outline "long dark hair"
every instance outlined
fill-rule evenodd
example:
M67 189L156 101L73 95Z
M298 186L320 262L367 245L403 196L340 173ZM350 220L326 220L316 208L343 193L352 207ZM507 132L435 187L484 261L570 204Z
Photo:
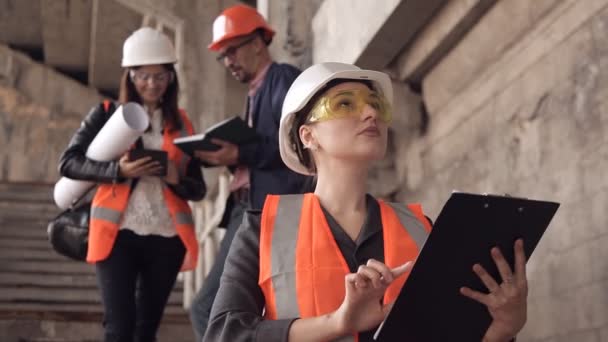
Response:
M167 88L160 101L160 106L162 111L163 121L168 126L171 131L182 129L182 121L180 117L178 105L178 100L179 84L174 66L173 64L162 64L164 69L173 74L173 80L168 84ZM126 68L121 78L119 94L119 103L136 102L143 105L142 101L129 74L130 69L136 70L140 67Z
M306 150L300 138L299 131L301 126L307 124L312 110L314 106L323 95L330 89L342 83L351 82L356 82L364 84L370 89L374 89L372 82L367 80L341 79L334 79L329 82L319 90L315 94L300 111L295 113L289 136L292 147L296 153L300 162L312 173L316 173L316 166L311 153Z

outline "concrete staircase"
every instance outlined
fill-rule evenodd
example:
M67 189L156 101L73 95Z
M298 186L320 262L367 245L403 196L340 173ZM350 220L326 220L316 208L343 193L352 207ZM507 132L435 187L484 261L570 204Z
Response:
M102 341L102 311L94 273L94 267L88 264L71 260L55 253L48 242L46 234L46 226L49 220L57 214L58 210L52 202L52 186L35 184L0 183L0 342ZM193 341L192 332L186 311L182 307L182 287L179 281L170 298L159 334L159 341Z

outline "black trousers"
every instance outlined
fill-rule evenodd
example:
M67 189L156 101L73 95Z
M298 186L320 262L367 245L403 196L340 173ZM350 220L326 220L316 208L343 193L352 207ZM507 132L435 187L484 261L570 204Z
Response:
M155 340L164 309L182 264L186 249L178 236L169 238L155 235L141 236L136 234L129 230L120 230L111 253L108 258L96 264L97 280L104 308L104 342L151 342Z
M201 342L208 325L212 306L220 285L220 279L223 272L225 262L233 239L243 219L247 204L240 202L236 202L232 208L224 237L221 243L213 265L206 278L201 289L197 293L191 305L190 311L190 315L197 342Z

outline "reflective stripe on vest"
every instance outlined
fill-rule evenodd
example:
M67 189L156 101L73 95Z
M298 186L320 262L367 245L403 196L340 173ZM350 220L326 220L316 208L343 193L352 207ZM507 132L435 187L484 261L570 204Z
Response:
M99 207L92 207L91 210L91 218L94 219L98 219L108 221L119 225L121 217L122 213L119 211L107 208Z
M425 242L428 235L428 232L423 223L421 223L419 218L414 214L410 208L406 207L401 204L397 203L392 203L384 202L394 210L403 226L408 228L406 229L410 236L414 239L419 250L421 250Z
M191 213L187 212L177 212L175 215L177 224L184 225L194 225L193 217L192 217Z
M330 230L317 198L313 194L296 195L268 196L262 214L260 240L260 277L259 282L266 299L266 318L271 319L293 318L297 317L306 318L328 313L338 308L344 297L344 276L350 272ZM425 221L421 222L418 214L399 204L389 204L379 201L385 241L385 263L392 268L416 257L426 240L427 232ZM385 303L394 300L405 280L405 276L395 281L385 296ZM358 336L346 336L338 341L355 341ZM335 298L337 292L341 298ZM404 253L403 248L410 250Z
M279 205L277 209L274 225L275 228L272 235L272 247L270 251L272 282L275 289L276 307L277 318L292 318L301 316L299 310L297 303L294 299L297 298L295 270L296 270L296 246L299 227L295 222L300 222L301 216L301 210L304 197L300 195L285 195L280 197Z

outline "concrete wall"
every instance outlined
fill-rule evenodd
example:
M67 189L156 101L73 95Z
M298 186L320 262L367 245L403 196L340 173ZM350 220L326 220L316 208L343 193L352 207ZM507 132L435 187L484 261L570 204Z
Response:
M530 293L528 322L518 341L608 341L608 331L608 230L607 225L608 181L604 175L608 162L607 132L608 50L605 43L608 30L608 0L577 1L573 0L502 0L497 3L458 44L423 80L424 98L430 113L430 126L427 134L410 142L408 154L401 156L410 160L406 173L408 178L397 197L402 201L422 201L431 215L436 216L452 189L473 192L506 193L518 196L554 200L563 203L529 264Z
M101 98L95 90L83 86L77 82L43 65L38 64L26 56L0 44L0 147L0 181L21 182L35 182L52 183L58 179L57 162L60 154L66 146L72 134L80 124L81 117L88 112L92 105L99 102Z

